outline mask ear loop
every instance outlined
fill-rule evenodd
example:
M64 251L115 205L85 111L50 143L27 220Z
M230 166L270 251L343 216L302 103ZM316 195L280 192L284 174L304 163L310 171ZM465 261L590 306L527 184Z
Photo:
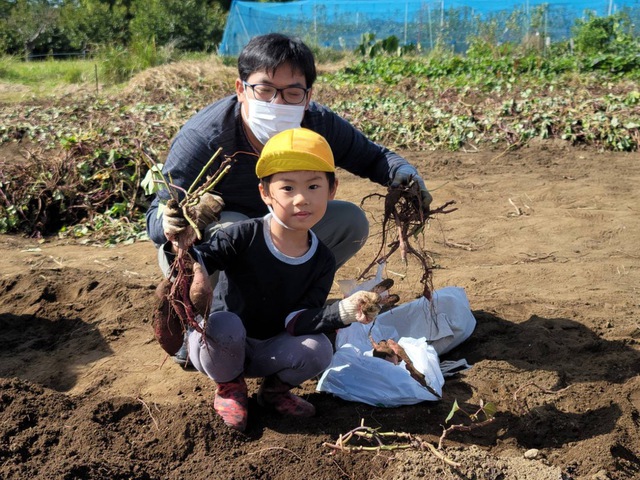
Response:
M280 219L278 217L270 205L267 205L267 207L274 220L283 227L289 230L294 230L294 229L288 226Z

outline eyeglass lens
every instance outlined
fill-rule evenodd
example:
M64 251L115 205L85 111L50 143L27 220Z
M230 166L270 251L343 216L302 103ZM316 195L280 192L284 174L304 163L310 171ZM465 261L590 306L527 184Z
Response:
M262 101L268 102L274 100L278 92L279 92L285 102L291 104L297 104L301 103L305 100L307 92L303 87L288 87L280 89L266 84L245 84L252 88L255 98Z

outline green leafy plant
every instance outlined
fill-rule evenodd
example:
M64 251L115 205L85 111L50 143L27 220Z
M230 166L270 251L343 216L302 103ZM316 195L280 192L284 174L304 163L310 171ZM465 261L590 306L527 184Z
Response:
M410 52L415 52L417 48L413 45L408 45L400 46L400 40L394 35L390 36L384 39L376 39L376 35L373 33L362 33L360 44L356 47L355 52L367 58L373 58L382 55L402 56Z
M163 163L156 163L151 165L140 184L146 195L150 196L154 194L163 188L163 178L162 173Z
M441 449L445 438L453 431L468 431L486 426L494 421L497 410L496 406L491 402L484 403L481 399L478 408L474 411L468 411L463 409L455 399L451 409L445 420L445 424L449 423L455 416L461 414L465 417L465 421L458 424L454 424L444 428L438 444L438 449Z

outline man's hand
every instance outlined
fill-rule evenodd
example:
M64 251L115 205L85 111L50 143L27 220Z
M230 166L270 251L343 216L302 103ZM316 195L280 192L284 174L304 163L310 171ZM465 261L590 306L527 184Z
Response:
M199 203L194 208L196 224L201 232L209 225L219 219L219 215L224 207L224 202L221 196L209 193L204 193L201 197Z
M428 211L433 198L427 189L423 179L420 176L415 168L410 165L401 165L396 171L390 185L391 187L408 186L413 181L418 183L421 193L423 210Z
M340 317L344 324L347 325L356 322L368 324L374 321L381 309L380 304L382 299L380 294L367 291L359 291L340 301L339 306Z

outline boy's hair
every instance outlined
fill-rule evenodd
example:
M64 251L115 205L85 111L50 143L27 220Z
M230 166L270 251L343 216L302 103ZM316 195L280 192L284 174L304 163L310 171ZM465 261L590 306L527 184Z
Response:
M324 172L327 176L329 191L333 191L335 186L336 180L335 172ZM265 192L269 192L270 185L273 175L272 175L259 179Z
M240 79L246 81L253 72L265 71L273 75L280 66L288 64L295 70L301 72L306 78L306 88L311 88L317 77L314 57L309 47L296 37L290 37L276 33L271 33L264 35L253 37L240 53L238 60L238 70Z

